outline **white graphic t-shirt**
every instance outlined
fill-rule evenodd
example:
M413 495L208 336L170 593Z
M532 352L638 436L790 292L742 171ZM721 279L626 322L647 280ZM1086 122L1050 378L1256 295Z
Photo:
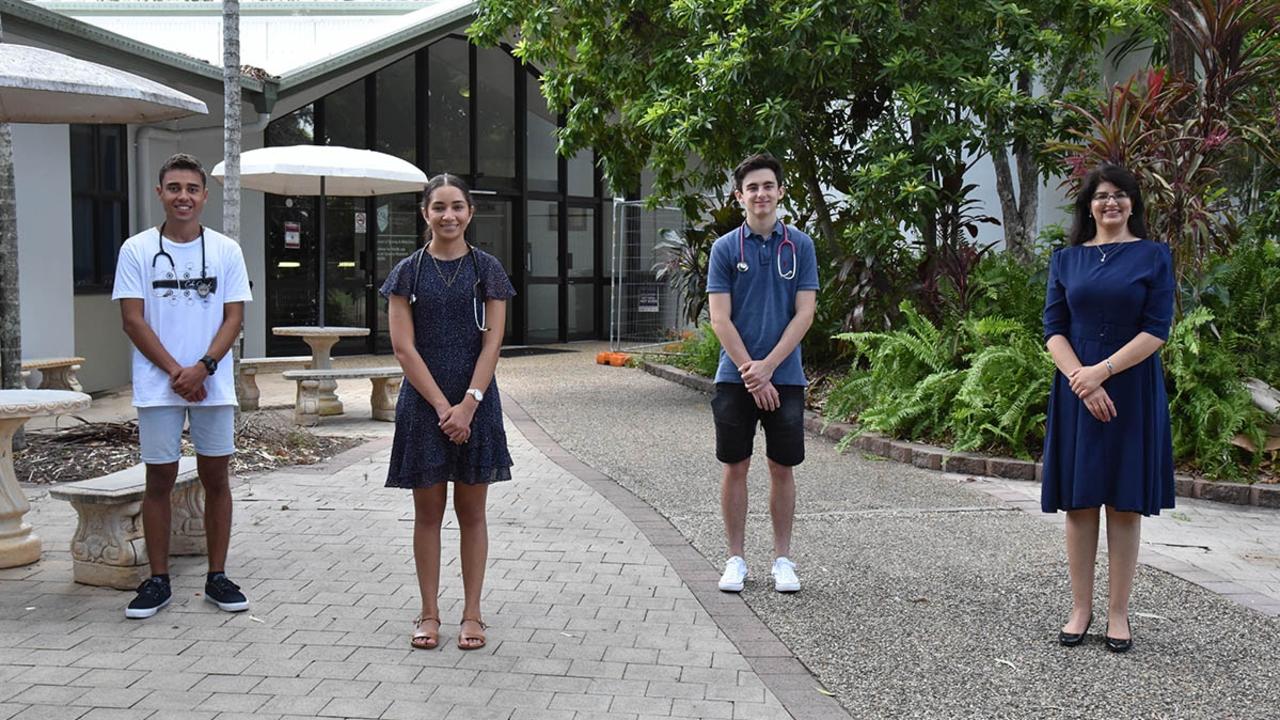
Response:
M112 299L135 298L144 300L144 318L171 356L184 367L191 366L204 356L223 321L225 303L252 301L244 259L239 245L221 233L205 228L201 237L185 244L161 239L159 229L152 227L130 238L122 245L117 263ZM217 371L205 381L206 398L198 403L190 403L172 391L169 376L134 347L132 359L133 403L135 407L186 405L216 406L237 404L230 353L219 359Z

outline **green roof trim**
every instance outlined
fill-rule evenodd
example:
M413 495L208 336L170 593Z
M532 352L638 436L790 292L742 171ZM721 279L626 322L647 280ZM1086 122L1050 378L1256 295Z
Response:
M395 55L414 45L423 44L425 36L446 33L467 28L474 17L477 4L474 0L457 0L452 3L443 2L438 4L451 6L441 12L364 44L284 74L279 81L279 95L298 92L345 72L352 65Z
M187 72L201 86L220 91L222 84L222 68L192 57L154 47L22 0L0 0L0 11L3 15L5 33L27 36L86 59L93 60L74 45L74 41L88 41L111 53L120 53L140 60ZM260 96L268 92L267 83L251 77L241 76L242 88Z
M344 15L400 15L429 7L433 0L269 0L259 1L245 0L241 5L241 16L279 16L305 14ZM61 13L82 16L127 16L141 13L178 16L220 16L222 12L221 2L210 0L204 2L189 0L121 0L109 2L43 0L32 3L42 8Z

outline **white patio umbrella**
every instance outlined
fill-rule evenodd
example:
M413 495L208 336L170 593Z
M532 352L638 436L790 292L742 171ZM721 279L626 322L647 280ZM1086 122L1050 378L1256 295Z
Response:
M15 123L93 123L134 124L164 121L207 112L205 102L140 76L52 51L28 46L0 43L0 121Z
M325 230L326 196L370 196L419 191L428 179L420 169L403 159L380 152L338 146L316 145L296 145L262 148L244 152L241 156L241 187L282 195L307 195L320 197L318 229L320 258L320 278L319 325L325 325L325 271L327 256ZM210 173L221 182L226 163L218 163Z

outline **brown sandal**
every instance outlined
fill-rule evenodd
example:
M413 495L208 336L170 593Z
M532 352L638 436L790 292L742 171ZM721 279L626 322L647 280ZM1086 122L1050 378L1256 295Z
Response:
M411 638L411 646L416 649L430 650L435 649L439 646L439 636L440 622L439 618L433 617L424 617L420 616L413 621L414 627L414 632ZM435 632L428 631L421 627L424 622L435 622Z
M485 647L486 643L486 638L482 631L487 629L487 625L481 620L477 618L471 618L463 616L462 621L457 639L457 647L462 650L476 650ZM479 634L467 634L460 629L468 622L473 622L481 627L482 632Z

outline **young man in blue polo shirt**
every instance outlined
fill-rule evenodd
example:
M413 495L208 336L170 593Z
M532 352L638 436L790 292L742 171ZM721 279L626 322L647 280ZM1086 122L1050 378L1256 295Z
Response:
M795 592L801 588L794 564L789 557L796 494L793 469L804 460L804 406L806 381L799 345L814 319L818 281L815 247L811 237L778 221L778 206L784 191L782 166L777 159L765 153L746 158L734 171L735 197L746 213L743 225L719 238L712 247L708 275L709 308L712 326L722 346L712 406L715 422L717 459L724 464L721 503L729 555L719 588L728 592L742 591L748 573L744 549L748 475L757 423L764 427L771 483L770 500L775 559L771 572L777 592Z

